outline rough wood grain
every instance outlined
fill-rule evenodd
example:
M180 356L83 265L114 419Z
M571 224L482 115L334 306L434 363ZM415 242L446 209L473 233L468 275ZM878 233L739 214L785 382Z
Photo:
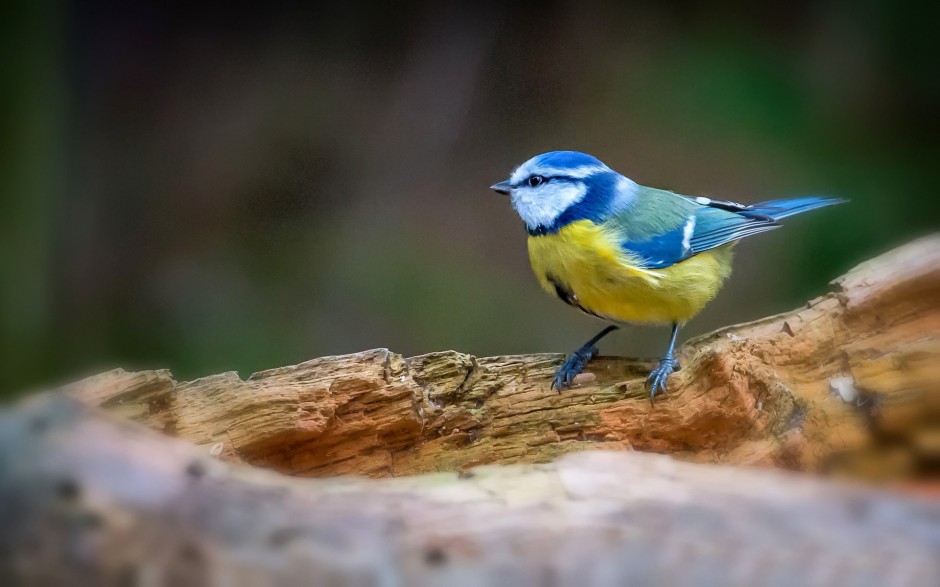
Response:
M669 392L652 407L643 384L652 362L602 357L577 379L575 387L556 395L548 385L563 356L554 354L480 358L452 351L406 358L384 349L316 359L297 365L256 373L244 381L232 372L189 382L175 382L168 371L106 373L70 387L70 393L84 401L197 444L231 462L243 462L305 477L356 474L379 477L464 469L478 464L547 462L571 451L595 448L660 452L697 462L767 465L813 471L836 471L867 478L906 479L934 473L940 460L940 235L914 242L863 264L832 283L831 291L790 312L721 330L683 345L680 356L684 368L670 379Z
M393 479L298 479L210 458L202 449L86 407L69 398L51 393L0 414L0 583L7 585L304 585L335 586L648 585L915 586L940 584L940 505L776 471L683 463L664 456L625 452L585 452L545 465L488 466L468 471Z

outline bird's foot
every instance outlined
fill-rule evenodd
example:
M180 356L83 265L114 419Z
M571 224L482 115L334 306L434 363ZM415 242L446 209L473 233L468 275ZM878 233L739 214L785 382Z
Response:
M668 378L672 372L679 370L679 361L671 356L668 356L661 359L657 367L652 370L646 381L647 386L650 390L650 400L652 404L659 390L665 392Z
M551 387L559 393L566 387L570 387L573 380L597 354L598 350L596 346L591 345L587 347L581 347L569 356L562 365L556 374Z

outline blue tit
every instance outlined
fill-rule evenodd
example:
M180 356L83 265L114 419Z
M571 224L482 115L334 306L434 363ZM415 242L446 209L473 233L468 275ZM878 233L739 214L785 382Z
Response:
M542 287L573 307L612 323L569 356L556 374L552 386L561 392L597 353L596 343L622 323L662 324L672 326L668 350L646 380L652 402L658 390L665 391L667 379L679 366L673 354L679 327L696 315L716 294L731 272L733 248L739 239L779 228L782 218L845 201L840 199L811 197L777 200L748 205L702 197L683 196L669 191L641 186L589 155L573 151L555 151L536 156L515 169L509 179L491 186L492 190L510 196L512 206L524 222L528 235L528 251L532 268Z

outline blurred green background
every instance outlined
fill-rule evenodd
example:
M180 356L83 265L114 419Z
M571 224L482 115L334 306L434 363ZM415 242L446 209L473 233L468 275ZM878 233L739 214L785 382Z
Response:
M430 2L300 4L269 1L249 12L227 5L197 9L187 3L12 1L3 5L0 131L1 234L0 353L3 393L22 391L112 368L170 367L181 379L227 370L249 372L320 356L384 347L409 355L451 348L481 355L571 350L600 325L541 292L527 265L524 229L507 201L486 189L528 157L547 150L576 149L591 153L642 184L747 202L792 195L821 194L851 198L852 204L790 220L787 228L740 245L735 276L720 297L683 333L687 336L787 309L825 291L827 282L863 259L938 228L936 111L940 90L935 43L936 8L901 2L794 2L765 6L708 2L457 4ZM631 328L605 342L603 352L654 356L662 351L665 329Z

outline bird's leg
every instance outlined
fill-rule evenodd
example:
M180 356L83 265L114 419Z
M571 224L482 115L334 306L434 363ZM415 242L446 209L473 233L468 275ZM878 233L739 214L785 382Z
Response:
M597 334L572 353L565 361L559 370L556 374L551 387L559 392L565 387L570 387L574 377L581 373L590 360L594 358L598 352L596 343L609 333L619 328L617 325L610 325Z
M673 353L679 328L679 323L673 323L670 342L669 346L665 355L660 361L657 367L653 369L647 379L647 384L650 388L650 399L652 404L656 395L659 390L665 391L668 377L671 373L679 368L679 362L674 358Z

